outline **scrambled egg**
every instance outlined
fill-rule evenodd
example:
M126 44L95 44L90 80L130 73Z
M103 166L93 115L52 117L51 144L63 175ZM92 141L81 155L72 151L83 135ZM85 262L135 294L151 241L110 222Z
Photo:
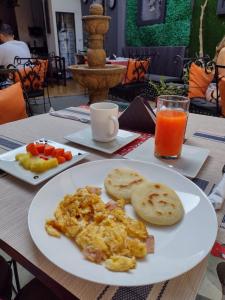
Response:
M148 254L147 241L149 237L145 225L141 221L132 219L126 215L124 209L125 201L122 199L116 202L112 201L106 204L101 200L99 188L89 187L78 189L74 194L65 196L58 206L54 214L55 218L46 221L45 228L48 234L55 237L60 237L61 233L65 235L77 244L87 259L96 263L104 263L105 267L113 271L127 271L136 267L136 258L143 258Z

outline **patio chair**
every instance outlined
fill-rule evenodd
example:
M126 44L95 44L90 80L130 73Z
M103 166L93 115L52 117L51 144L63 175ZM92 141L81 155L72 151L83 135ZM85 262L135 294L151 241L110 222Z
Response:
M151 46L147 47L124 47L123 52L124 57L142 58L146 58L146 57L151 59L151 64L148 72L147 73L148 79L154 82L159 82L162 80L166 83L172 82L175 83L182 83L183 81L182 79L184 60L186 50L186 46Z
M225 82L219 75L218 68L225 68L225 66L220 66L211 61L205 61L201 59L196 61L191 62L189 69L189 91L188 95L190 99L190 112L208 115L217 116L221 116L221 112L225 116ZM215 86L215 96L214 101L210 101L206 99L206 91L209 85L214 79ZM222 108L219 104L219 94L220 89L223 94L221 100Z
M39 299L48 300L60 300L52 291L41 282L38 279L34 278L22 288L19 291L14 299L15 300L41 300Z
M48 87L48 83L46 75L47 75L48 61L47 59L37 58L25 58L15 57L14 64L7 67L12 68L17 68L17 72L14 73L11 79L15 82L21 82L22 87L24 93L28 100L28 104L30 108L30 102L33 98L36 104L42 98L44 103L44 110L46 113L46 104L45 87L47 91L47 98L49 106L51 107L51 101L49 96ZM30 109L31 113L32 115L32 111Z
M65 59L64 57L58 56L53 53L50 53L48 59L49 63L48 68L48 79L50 84L53 85L55 81L57 85L61 85L61 81L65 87L66 85L66 74Z
M216 269L219 280L221 284L222 290L222 300L225 300L225 262L221 262L217 264L217 268Z
M16 295L14 300L38 300L42 299L53 300L60 300L54 293L37 279L33 279L28 283L24 287L20 288L20 284L18 280L17 276L15 276L16 288L14 287L12 279L14 274L18 274L16 263L14 260L7 261L0 255L0 268L1 272L0 281L0 299L5 300L11 300L13 290ZM11 271L13 266L13 272Z
M11 300L12 294L13 285L12 284L12 271L9 265L5 259L1 256L0 257L0 268L1 272L0 281L0 299L9 300Z
M23 119L28 117L26 110L26 104L23 96L23 92L20 84L19 82L17 83L12 85L4 89L0 90L0 124L2 124L18 120Z
M130 102L138 95L140 95L143 91L146 85L146 82L145 75L149 67L150 61L149 59L130 59L128 62L127 71L122 83L114 87L109 90L109 94L113 96L114 97L118 97L122 99L126 100Z

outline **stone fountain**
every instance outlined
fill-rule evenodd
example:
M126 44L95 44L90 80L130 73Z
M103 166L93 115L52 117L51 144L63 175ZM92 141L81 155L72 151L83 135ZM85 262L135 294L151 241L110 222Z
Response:
M89 103L99 102L108 99L108 95L109 89L115 86L121 82L124 75L126 71L126 67L124 66L110 64L106 64L106 54L103 48L104 36L109 30L109 24L111 17L103 15L103 9L102 5L96 3L91 5L89 11L89 15L82 18L84 25L84 30L89 34L88 38L87 63L89 64L79 65L73 65L69 67L73 74L73 78L83 87L88 89L89 97Z

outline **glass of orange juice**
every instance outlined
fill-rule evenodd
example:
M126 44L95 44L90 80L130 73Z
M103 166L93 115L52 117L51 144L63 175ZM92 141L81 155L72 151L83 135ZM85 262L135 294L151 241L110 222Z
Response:
M173 95L158 96L157 103L156 123L155 138L155 156L158 157L168 159L175 159L180 157L187 123L190 100L186 97Z

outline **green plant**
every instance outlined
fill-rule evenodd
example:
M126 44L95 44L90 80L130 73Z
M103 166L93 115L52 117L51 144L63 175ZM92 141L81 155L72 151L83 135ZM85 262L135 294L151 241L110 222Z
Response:
M217 44L222 38L224 36L225 28L224 16L218 16L216 12L217 4L217 0L209 0L207 6L204 18L203 24L203 28L204 54L208 54L212 59L215 54L215 48ZM195 56L199 51L199 35L200 19L201 7L205 0L194 0L194 6L192 20L191 32L190 39L189 56Z
M139 0L128 0L126 6L127 4L126 29L126 38L127 46L174 46L188 46L189 44L191 24L192 10L191 0L170 0L166 1L166 7L165 22L158 24L143 26L137 26L137 4Z
M162 77L159 83L155 83L151 81L149 81L149 85L153 87L157 92L157 96L162 95L186 95L187 91L186 89L187 89L185 84L183 85L179 85L171 83L165 83L165 82Z

